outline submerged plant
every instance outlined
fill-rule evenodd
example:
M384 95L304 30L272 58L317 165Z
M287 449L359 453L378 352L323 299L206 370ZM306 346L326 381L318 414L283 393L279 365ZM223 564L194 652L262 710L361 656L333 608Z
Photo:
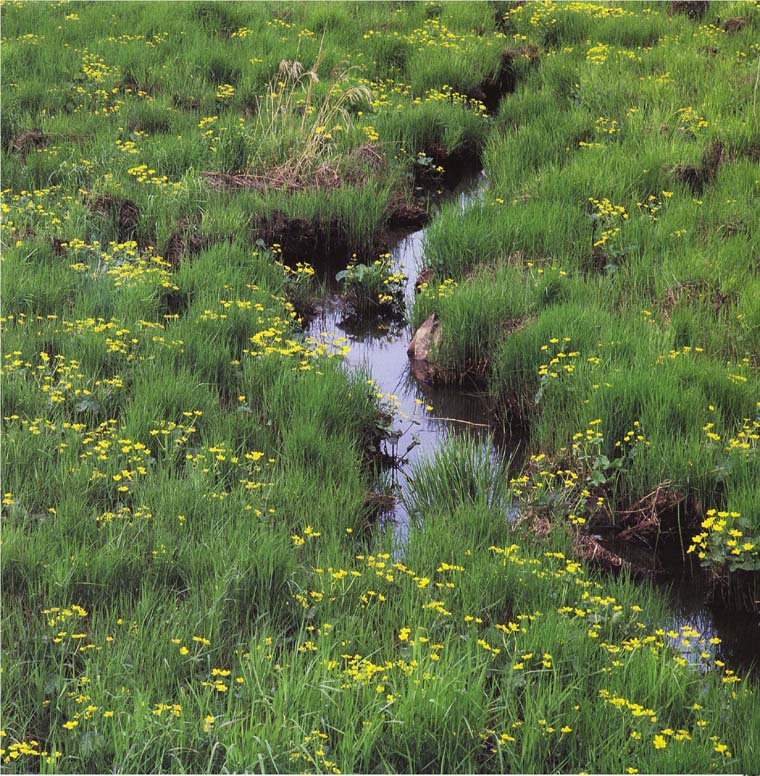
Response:
M380 314L389 315L398 315L402 311L404 300L404 288L407 278L403 273L396 272L390 259L390 254L385 254L371 264L352 263L335 276L341 286L341 294L356 315Z

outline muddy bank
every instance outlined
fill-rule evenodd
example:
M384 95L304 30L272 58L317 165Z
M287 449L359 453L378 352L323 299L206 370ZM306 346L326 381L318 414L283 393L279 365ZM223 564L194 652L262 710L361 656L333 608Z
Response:
M472 169L480 169L480 147L465 145L453 153L441 145L434 145L428 152L433 160L433 164L414 167L412 191L397 190L391 193L384 208L382 225L368 242L359 242L352 237L346 223L338 218L315 221L277 209L260 215L254 222L252 236L253 240L260 240L268 247L272 247L286 265L293 266L298 262L309 262L321 277L331 282L336 272L344 268L352 256L360 263L372 262L381 254L389 253L401 240L423 228L430 220L431 214L439 202L455 194L472 174ZM227 176L240 184L240 176ZM443 172L436 170L442 166Z
M691 19L703 19L708 10L709 4L708 0L673 0L670 11L674 14L683 14L687 16Z
M482 165L481 159L482 147L474 143L465 143L454 150L447 149L442 143L432 142L425 149L426 158L432 160L427 163L418 163L413 167L415 189L421 189L433 196L438 190L442 188L452 191L456 189L462 181L469 177L473 169L481 169Z
M665 582L687 575L694 588L700 590L704 601L719 604L737 613L743 612L756 617L760 614L760 580L757 574L749 571L736 570L730 573L726 568L703 568L695 554L688 551L692 536L700 532L707 514L699 498L674 487L671 482L663 482L653 491L630 505L612 511L607 502L593 512L587 530L598 537L604 547L622 559L633 572Z
M369 244L358 243L348 234L347 225L339 219L315 222L277 209L260 218L255 226L254 235L268 247L273 247L283 262L290 266L303 261L310 263L322 276L345 267L348 259L355 254L358 261L374 261L379 255L389 252L393 244L402 236L418 229L430 220L428 207L424 203L398 195L390 200L386 206L383 227L373 236Z
M286 265L293 266L297 262L308 262L324 275L345 267L346 258L354 254L359 262L376 259L379 254L386 253L401 239L426 225L437 202L446 198L481 165L482 144L472 140L451 149L441 142L431 141L414 159L407 171L409 180L390 192L385 203L381 222L370 237L358 240L344 217L311 219L280 207L255 213L251 229L251 242L262 241L268 248L272 247ZM260 171L230 171L214 170L203 172L202 176L211 190L232 193L242 191L293 193L315 191L332 191L345 187L364 188L370 181L390 180L388 159L371 143L360 146L341 156L330 159L314 167L296 169L291 165L276 166ZM490 87L495 95L508 86L514 88L512 76L505 70ZM181 232L179 228L170 249L173 254L179 254Z
M699 165L678 165L673 172L675 179L688 186L695 195L701 194L707 185L715 179L719 167L724 160L725 152L723 144L719 141L713 141L703 152Z
M505 96L515 91L518 77L515 64L520 58L524 58L531 65L536 63L539 58L539 52L537 47L532 45L526 45L518 47L507 49L502 52L496 71L468 92L468 97L484 104L489 113L495 113L498 109L500 100Z
M162 255L165 260L175 268L179 266L183 259L190 259L198 254L202 250L209 247L211 243L209 239L201 236L199 220L189 218L185 218L178 221L176 230L172 233L164 247Z

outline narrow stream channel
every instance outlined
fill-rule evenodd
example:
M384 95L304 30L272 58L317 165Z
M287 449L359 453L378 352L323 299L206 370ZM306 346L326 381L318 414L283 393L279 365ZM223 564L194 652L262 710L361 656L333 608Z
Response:
M410 368L407 349L413 334L408 323L368 322L360 326L348 319L336 285L330 282L330 292L317 314L308 321L304 334L319 339L339 334L346 337L351 349L344 360L350 368L361 369L370 375L379 393L391 401L396 415L394 427L398 438L385 441L385 452L399 462L386 473L396 496L392 512L383 521L393 530L397 545L403 548L410 521L403 499L415 462L432 457L451 435L464 434L481 446L484 455L499 463L522 453L526 440L509 436L495 424L485 396L476 389L424 384L415 378ZM718 655L737 670L760 669L760 615L729 611L705 603L704 592L691 578L664 583L672 604L672 617L661 626L667 630L697 629L704 638L721 638ZM414 286L417 275L424 266L426 227L401 238L390 252L396 269L407 276L406 299L407 316L414 303ZM487 187L485 174L481 172L462 181L445 199L457 201L462 209L473 206L483 197ZM675 647L680 639L671 639Z
M507 457L516 444L495 427L485 398L474 385L471 389L439 385L428 385L417 380L411 371L407 351L413 332L407 323L372 321L361 324L346 319L343 303L335 287L319 312L308 324L306 335L319 338L338 332L346 337L351 349L345 359L349 367L364 369L372 378L379 392L392 406L395 414L394 439L384 441L384 452L399 462L386 473L396 495L393 513L384 519L391 524L399 544L403 544L410 518L402 499L414 462L432 457L451 434L465 434L482 444L484 455ZM414 302L414 285L418 272L424 265L424 242L427 229L423 228L400 239L390 252L396 270L407 276L405 306L408 314ZM461 182L445 199L458 201L461 208L467 207L483 196L487 183L484 173L480 173Z

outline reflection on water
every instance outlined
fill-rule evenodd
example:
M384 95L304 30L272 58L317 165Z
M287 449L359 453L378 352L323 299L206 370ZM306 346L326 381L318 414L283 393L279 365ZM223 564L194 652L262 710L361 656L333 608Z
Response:
M684 578L670 581L666 587L672 604L673 618L669 626L676 630L690 627L700 632L705 639L720 638L721 642L715 650L716 656L736 670L740 670L744 675L751 670L755 678L759 677L760 667L760 614L733 611L719 604L705 604L706 590L692 579Z

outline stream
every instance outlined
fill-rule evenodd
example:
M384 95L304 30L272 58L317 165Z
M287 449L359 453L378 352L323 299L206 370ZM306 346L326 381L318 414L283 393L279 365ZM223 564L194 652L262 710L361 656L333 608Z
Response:
M344 359L348 368L364 370L373 380L378 392L393 408L395 415L393 438L384 441L385 453L397 462L383 473L382 486L390 486L396 497L380 523L394 531L395 542L402 552L411 519L403 500L416 462L433 457L451 435L465 434L481 446L484 455L499 463L523 455L527 442L524 437L512 436L495 423L484 394L476 388L428 384L418 381L411 371L407 351L413 332L407 322L370 321L359 324L348 318L334 279L335 271L347 265L346 257L338 257L327 277L329 293L317 313L306 323L305 335L319 339L335 335L346 337L350 350ZM661 585L671 600L671 618L660 625L666 630L696 629L706 638L721 638L718 656L735 669L745 671L760 668L760 615L726 610L723 606L705 603L705 592L684 567L682 579L672 578ZM424 266L426 227L400 237L390 252L396 270L407 276L405 303L407 314L413 306L415 278ZM464 179L443 197L447 201L456 201L462 209L473 206L483 198L488 183L483 171ZM679 639L671 639L675 647Z

